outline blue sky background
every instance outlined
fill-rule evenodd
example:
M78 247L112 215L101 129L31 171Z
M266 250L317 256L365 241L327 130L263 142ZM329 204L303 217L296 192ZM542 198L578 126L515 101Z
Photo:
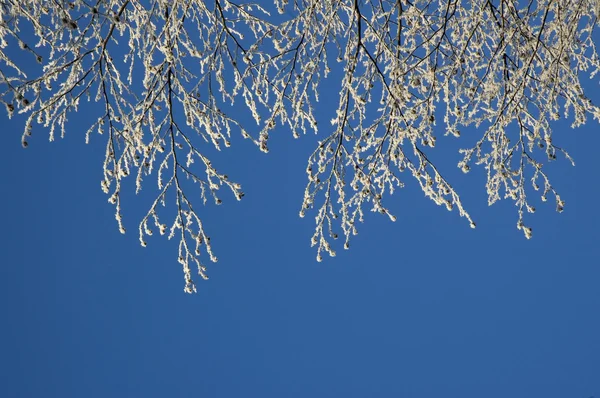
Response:
M528 242L515 227L517 216L513 202L504 201L488 209L482 171L463 175L455 166L460 156L455 152L432 151L432 159L441 163L479 227L472 231L464 219L431 203L406 174L407 187L388 200L398 222L369 212L349 251L338 250L338 257L317 264L310 242L315 214L297 218L305 184L305 165L317 139L311 135L296 141L284 129L271 137L269 155L263 154L241 137L213 163L243 185L246 196L240 203L225 195L223 206L202 208L203 218L220 263L209 265L210 281L198 283L198 295L184 295L182 271L176 261L176 243L155 236L144 249L138 243L137 224L152 198L148 189L135 198L132 185L124 197L125 237L118 232L111 205L100 189L103 137L95 137L87 147L83 137L90 114L72 115L68 138L49 144L43 130L37 129L27 151L20 148L23 118L8 121L3 113L0 119L6 153L0 159L3 216L0 289L3 326L0 332L0 396L5 397L247 397L502 397L587 398L600 395L600 271L598 123L574 131L558 123L554 142L568 149L578 165L573 169L564 160L550 166L552 178L567 205L563 214L555 213L553 203L534 202L539 211L528 219L535 236ZM437 149L466 147L480 132L465 131L461 140L440 136ZM324 85L325 103L335 100L336 85Z

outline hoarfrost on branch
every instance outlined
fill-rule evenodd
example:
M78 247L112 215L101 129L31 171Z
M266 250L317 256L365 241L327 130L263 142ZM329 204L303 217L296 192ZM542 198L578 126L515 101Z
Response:
M99 113L85 134L86 142L99 133L106 141L101 187L115 207L118 227L125 234L121 213L122 184L126 177L135 178L136 192L156 181L157 196L138 226L141 245L154 231L179 240L178 260L183 267L186 293L195 291L192 267L205 279L207 270L200 260L201 253L216 261L197 206L184 188L188 179L199 185L201 202L221 203L224 189L240 200L244 195L239 184L217 169L207 155L206 144L219 150L231 146L239 134L267 153L270 134L276 129L289 131L295 137L318 130L315 109L324 78L339 86L339 100L328 124L319 124L321 139L307 162L308 180L299 216L316 211L316 227L312 240L319 262L324 254L334 255L333 240L342 237L346 250L366 207L394 219L383 200L404 184L401 176L412 175L430 199L450 210L455 209L475 227L457 192L428 157L440 134L459 137L463 128L475 126L480 135L474 146L463 149L458 167L466 173L474 164L486 168L489 205L504 197L514 200L518 210L517 227L529 238L533 232L525 223L524 212L534 213L533 195L553 200L559 213L565 207L543 166L561 155L574 163L566 151L554 143L551 122L562 117L571 119L573 128L584 124L589 116L599 120L600 110L585 94L580 78L596 76L599 65L594 39L600 0L550 0L529 2L510 0L333 0L275 1L273 5L201 0L0 0L0 98L10 118L16 112L24 115L23 147L27 146L38 129L48 132L50 140L66 135L68 114L77 111L83 101L96 102ZM243 125L232 105L245 107L257 125ZM165 204L176 207L173 219L162 214Z

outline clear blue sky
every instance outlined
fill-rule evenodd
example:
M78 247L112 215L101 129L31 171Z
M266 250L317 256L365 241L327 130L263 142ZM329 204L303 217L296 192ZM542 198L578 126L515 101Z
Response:
M23 118L8 121L3 113L0 117L5 153L0 159L3 216L0 289L3 320L0 335L0 397L256 397L567 398L600 397L600 271L598 123L574 131L559 123L554 142L570 150L578 165L573 169L563 160L551 168L553 181L567 203L564 214L555 213L553 204L536 203L539 212L528 218L535 236L528 242L516 228L516 208L508 200L488 209L482 172L464 175L455 167L459 154L434 151L432 157L453 168L447 172L479 227L473 231L459 215L436 206L411 182L388 201L399 221L369 213L349 251L338 250L338 257L318 263L309 244L315 214L297 218L305 182L305 162L317 139L313 135L294 141L286 130L273 135L268 156L240 138L213 163L243 184L246 195L241 203L226 195L223 206L201 209L220 263L209 265L210 282L198 282L198 295L184 295L182 272L176 261L176 244L155 236L144 249L139 245L136 232L138 219L148 205L150 189L135 198L131 184L124 203L125 237L118 232L111 206L100 189L101 163L104 151L102 137L95 137L88 147L83 142L89 114L72 115L68 138L49 144L43 130L37 129L27 151L20 148ZM480 132L467 131L461 140L439 137L438 147L464 147Z

